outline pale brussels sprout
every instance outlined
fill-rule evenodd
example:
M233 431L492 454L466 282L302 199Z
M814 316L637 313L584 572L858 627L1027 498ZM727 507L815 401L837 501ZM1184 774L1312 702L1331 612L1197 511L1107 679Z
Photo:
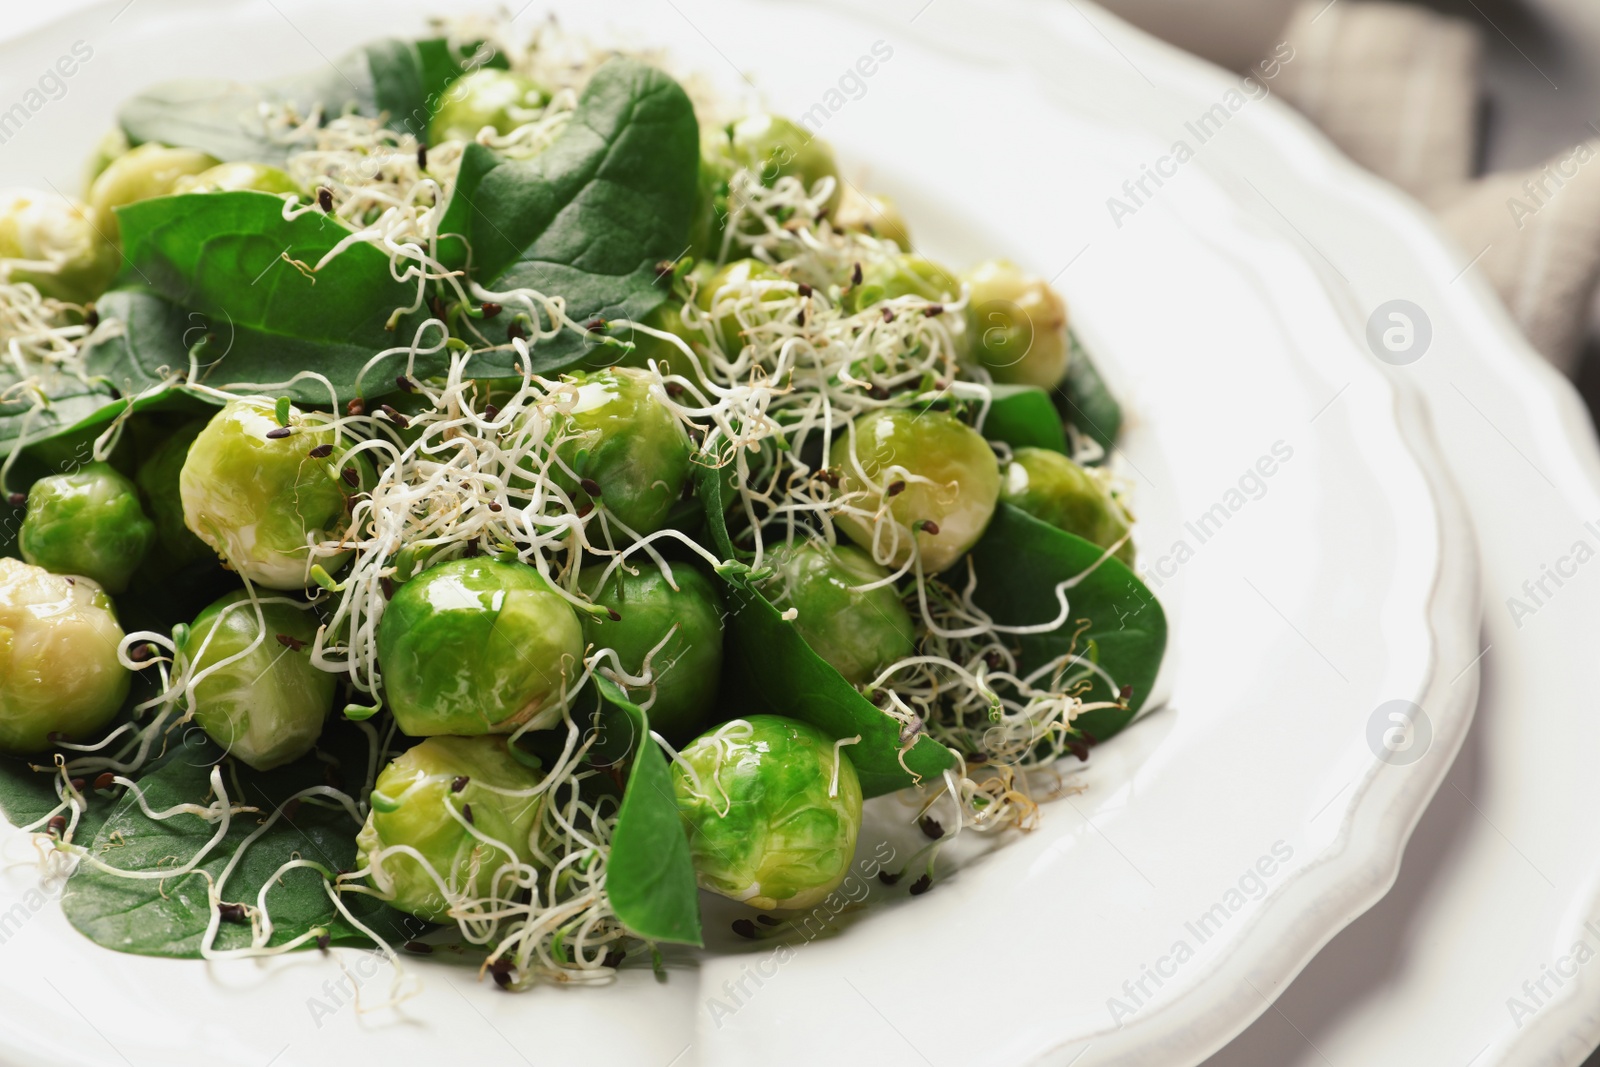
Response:
M629 528L643 536L661 528L680 499L690 474L693 446L684 427L666 405L663 391L651 373L626 366L572 375L577 397L570 414L563 418L562 433L576 435L559 446L558 455L577 477L558 471L555 480L581 505L589 502L602 507Z
M992 261L978 265L963 277L969 287L967 319L971 361L987 370L994 381L1004 384L1032 385L1048 390L1058 385L1067 370L1070 348L1067 333L1067 311L1064 301L1043 279L1026 274L1008 261Z
M15 559L0 557L0 751L20 755L46 750L53 735L76 741L87 739L105 727L121 708L130 687L130 673L118 660L117 649L124 636L108 595L89 579L57 575Z
M277 590L304 589L310 582L310 544L340 537L346 522L347 494L371 484L370 466L362 456L348 457L346 445L327 415L290 408L286 427L279 424L273 403L243 398L231 402L212 418L190 447L178 479L186 526L216 551L223 562L253 582ZM330 571L341 565L345 555L317 560Z
M897 568L909 561L915 541L924 573L935 574L952 566L979 540L993 515L1001 489L998 462L989 444L973 429L946 412L888 409L861 415L852 422L853 433L840 434L830 450L830 467L840 478L839 494L859 494L847 504L856 514L839 514L835 521L840 530L879 559L888 553L890 565Z
M727 153L734 163L752 171L763 185L772 186L782 177L797 177L809 192L815 192L817 184L824 178L833 178L833 188L824 208L824 214L830 213L839 204L842 184L833 152L829 145L789 119L768 114L752 114L729 125Z
M868 684L889 665L914 653L915 630L908 612L893 584L864 591L859 587L887 578L889 572L858 547L807 541L776 549L769 563L774 574L760 583L757 588L779 611L796 610L794 625L809 647L853 685Z
M370 799L372 810L357 837L358 865L370 869L367 878L399 909L430 922L453 922L452 908L484 903L491 897L509 905L520 888L502 874L508 863L533 864L540 798L532 794L542 780L543 774L517 760L502 737L432 737L407 750L380 772ZM400 848L416 849L425 863Z
M446 88L439 108L429 123L429 140L432 145L451 140L472 141L484 127L491 127L501 136L538 117L538 112L549 100L548 94L532 79L509 71L492 68L482 68L463 75Z
M177 179L172 188L173 194L226 191L256 191L275 194L303 192L287 174L278 168L262 164L246 162L231 162L220 164L193 175L185 175Z
M24 560L55 573L87 577L115 595L124 592L155 539L155 526L142 510L135 484L107 464L95 462L71 473L42 478L29 490L26 515L17 541Z
M114 212L115 208L147 199L172 194L178 181L185 176L197 175L218 165L220 161L205 153L193 149L173 148L154 143L145 143L112 160L91 185L88 200L96 226L109 240L119 237L119 227Z
M908 253L873 262L864 268L862 282L852 287L845 295L846 306L854 310L884 301L909 296L925 301L932 306L959 299L962 285L950 272L938 264L919 255Z
M703 311L716 314L713 323L718 343L728 358L737 357L748 343L749 333L782 314L781 310L766 305L788 300L795 295L795 288L770 266L753 259L740 259L730 263L715 272L695 293L696 304Z
M127 153L131 146L125 132L119 127L114 127L102 136L92 151L85 168L86 179L85 186L89 186L114 160Z
M555 724L566 688L582 673L584 630L573 607L531 566L482 558L467 558L435 565L401 586L387 606L378 629L377 648L388 704L401 731L411 736L506 734L529 722L536 729Z
M841 231L857 232L895 243L905 252L911 249L908 227L902 214L893 200L886 195L861 193L852 186L845 186L839 205L832 217L835 227Z
M86 303L98 297L110 283L118 267L118 252L98 230L89 210L56 194L14 190L0 192L0 281L33 284L42 295L74 303Z
M189 529L185 522L180 486L180 476L191 446L207 425L206 420L197 420L178 429L148 455L139 467L135 479L143 498L146 512L155 525L156 544L151 561L173 568L181 568L209 561L215 564L216 554Z
M315 746L333 702L337 678L311 664L311 647L319 627L313 614L282 602L252 605L244 591L228 594L205 609L194 621L181 648L196 674L209 671L194 689L191 710L196 724L231 755L257 770L268 770L300 758Z
M1025 447L1016 449L1004 473L1001 499L1056 527L1105 548L1115 545L1130 531L1131 519L1101 473L1080 466L1064 455L1049 449ZM1116 557L1129 565L1135 560L1132 540L1126 540L1117 548Z
M847 755L819 730L807 724L773 715L755 715L720 726L688 745L672 768L675 794L686 828L699 884L703 888L759 909L804 909L821 902L848 874L861 824L863 799L858 776Z

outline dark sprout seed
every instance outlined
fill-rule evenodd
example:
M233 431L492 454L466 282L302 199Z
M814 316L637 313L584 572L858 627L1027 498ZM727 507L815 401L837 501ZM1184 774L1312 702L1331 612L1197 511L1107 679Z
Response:
M115 787L115 777L114 773L108 771L100 774L96 779L93 786L97 790L105 790Z
M128 653L129 659L135 662L144 662L151 658L153 651L153 647L146 643L133 646L130 648Z
M903 872L891 872L886 869L879 871L878 876L881 883L887 886L894 886L903 876Z
M612 622L616 622L621 621L621 615L613 608L608 607L607 610L608 616Z
M1133 687L1130 685L1123 685L1119 691L1119 698L1125 701L1131 698L1133 694Z
M299 811L301 806L301 802L299 798L295 798L286 803L282 809L282 815L285 820L292 821Z
M944 309L942 305L938 304L934 304L924 308L924 315L929 318L936 317L943 313Z
M122 398L122 394L120 390L114 387L108 387L108 394L111 400L119 400Z
M581 519L587 517L593 510L593 503L585 502L577 508L576 515Z
M919 822L919 827L927 838L937 840L945 834L941 823L931 816L924 816Z
M278 440L286 438L292 435L293 431L290 427L276 427L266 432L265 437L270 440Z
M858 286L862 284L863 278L863 270L861 264L858 262L854 264L851 277L852 281L852 285Z
M527 337L526 331L519 322L514 321L507 327L507 333L508 339L512 340Z
M888 485L886 491L886 495L892 497L898 495L906 489L906 483L902 480L896 480Z
M813 290L811 286L801 282L798 286L798 292L800 296L810 298L813 294Z
M1078 740L1067 740L1066 747L1069 753L1077 758L1082 762L1087 762L1090 752L1089 746Z
M501 304L490 302L486 302L481 305L481 310L484 318L493 318L500 314L502 310Z
M498 417L500 410L497 405L491 404L485 408L484 415L485 419L491 422L495 421Z
M85 323L91 330L98 326L100 320L98 312L95 307L91 306L85 311Z
M803 327L806 322L806 313L804 308L801 308L797 314L795 320L796 324Z
M499 987L503 989L508 989L514 980L509 970L503 972L494 972L493 975L494 980Z
M236 923L242 923L246 921L247 913L245 906L239 903L224 902L220 904L218 909L220 918L223 922Z
M460 793L466 788L470 781L470 776L463 775L456 778L452 781L451 788L452 793Z
M602 488L598 482L589 478L585 478L580 481L580 487L585 493L591 497L599 497L603 495Z
M8 502L12 507L19 508L25 506L27 502L27 498L26 494L19 492L14 492L9 494L7 498Z
M426 170L428 165L427 158L427 145L419 143L417 149L417 164L420 170Z
M747 939L757 939L759 935L753 922L748 919L739 919L732 922L731 927L735 933Z
M65 830L67 823L67 819L65 815L58 814L50 819L47 825L48 832L53 835L59 837Z
M308 454L309 458L318 459L326 458L332 454L334 447L330 444L324 444L311 449Z
M403 414L388 404L380 405L380 410L392 420L399 428L404 429L409 426L409 419Z
M607 323L605 319L597 317L587 322L585 327L588 331L593 332L601 331L607 328Z
M881 312L883 318L886 323L894 321L894 312L892 308L885 306Z
M341 471L341 478L349 486L354 487L358 485L360 480L359 472L352 466L346 466Z
M889 391L886 387L875 383L869 388L868 393L871 398L881 401L889 399L890 395Z
M502 505L495 501L490 501L487 506L491 512L498 513L503 510Z
M278 643L289 650L296 652L302 651L306 646L306 642L291 635L279 633L276 636Z
M989 762L989 757L986 753L978 752L968 757L968 763L982 764Z
M70 785L73 791L77 793L82 793L86 785L86 780L81 777L75 777L70 780Z
M462 816L465 822L471 825L475 825L475 821L470 804L463 804L462 809Z
M489 972L493 975L511 975L514 971L514 966L511 961L503 959L497 959L488 965Z
M987 666L992 670L999 670L1003 666L1004 662L1002 657L998 651L991 650L985 654L984 659Z
M324 187L320 187L317 192L318 202L321 209L325 213L331 213L333 209L333 197L331 189Z
M655 273L658 281L673 273L676 268L675 261L663 260L655 263Z
M422 942L414 940L409 940L404 945L405 950L409 952L422 955L430 954L434 951L432 946Z
M626 953L619 949L614 949L606 954L603 960L603 966L612 969L619 967L624 961L626 957Z
M323 934L316 939L315 943L318 949L324 952L328 951L331 940L331 936L327 934Z
M921 895L929 890L932 885L932 881L931 876L925 873L909 886L909 891L911 895Z
M353 416L359 416L364 414L366 410L364 401L360 398L354 398L347 403L346 408L347 414Z
M775 927L780 925L780 921L773 917L763 914L757 916L757 921L769 927Z
M380 578L380 586L386 600L393 599L396 589L393 579L387 575Z
M675 398L683 395L686 391L684 386L677 382L669 381L665 383L664 387L668 395Z
M932 520L922 520L919 527L925 532L936 537L940 532L940 528L937 523Z
M401 375L396 378L396 383L398 388L407 393L411 393L415 392L415 386L407 376Z

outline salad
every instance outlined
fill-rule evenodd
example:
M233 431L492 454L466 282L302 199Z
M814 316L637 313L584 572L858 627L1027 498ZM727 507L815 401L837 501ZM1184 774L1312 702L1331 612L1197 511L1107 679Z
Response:
M961 834L1028 830L1071 771L1147 702L1166 645L1163 610L1133 571L1132 513L1105 461L1122 418L1048 283L998 259L957 274L921 254L894 203L853 186L828 146L794 121L730 106L656 56L599 49L547 25L521 36L502 23L453 19L424 39L374 41L319 74L262 85L170 82L133 97L94 154L83 202L18 190L0 196L0 808L38 840L76 928L120 952L216 959L343 945L469 952L502 988L602 979L670 944L702 945L701 890L745 904L769 932L831 899L857 853L866 799L907 790L928 844L881 880L913 895L933 888L939 852Z

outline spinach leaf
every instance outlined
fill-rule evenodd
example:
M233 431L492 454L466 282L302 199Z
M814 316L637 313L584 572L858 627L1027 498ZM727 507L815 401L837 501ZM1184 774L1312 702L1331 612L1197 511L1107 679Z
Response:
M469 145L439 232L464 236L471 255L459 241L442 242L448 262L469 266L475 279L491 289L528 288L564 297L568 316L578 322L643 317L665 300L667 289L658 282L658 265L683 255L696 194L699 162L698 127L691 102L680 86L664 73L631 59L613 58L594 73L565 129L552 145L530 160L502 161L481 145ZM533 349L533 369L543 372L568 367L596 347L588 338L568 330Z
M620 688L604 678L595 681L606 704L626 718L633 737L646 740L634 748L632 764L613 835L606 879L607 891L613 911L630 932L651 941L702 945L698 890L685 825L677 806L668 762L660 747L649 737L648 714L628 700Z
M1096 441L1109 453L1120 431L1122 420L1121 407L1106 385L1098 370L1074 333L1069 332L1071 352L1067 374L1055 392L1056 402L1065 420L1081 432Z
M992 388L992 400L982 431L985 438L1006 443L1014 447L1040 447L1064 453L1068 450L1061 416L1052 402L1050 395L1038 387L996 385Z
M1149 698L1165 650L1167 627L1164 612L1154 595L1130 569L1114 558L1107 558L1068 592L1070 620L1053 632L1017 638L1024 670L1035 668L1072 649L1076 634L1077 652L1088 655L1121 686L1131 689L1127 710L1107 709L1085 713L1075 724L1098 742L1121 730ZM1055 586L1092 568L1104 551L1094 544L1045 523L1003 502L971 556L979 578L974 601L1003 625L1024 625L1048 621L1059 613ZM1114 696L1104 681L1097 678L1088 699L1103 700ZM1079 633L1080 620L1089 624Z
M119 122L133 144L150 141L202 150L224 161L248 161L283 166L292 147L266 126L260 110L263 103L291 104L304 117L319 105L326 117L354 111L369 115L387 114L389 127L425 139L428 123L439 106L444 89L470 65L442 39L408 40L382 39L359 48L311 74L255 85L217 80L183 80L159 84L135 96L120 110ZM479 65L505 66L504 58L496 56Z
M106 383L92 380L86 381L58 372L47 372L40 378L41 392L45 398L43 407L35 411L35 397L21 394L0 404L0 460L20 447L63 435L93 422L100 411L114 403L114 393ZM0 365L0 395L17 385L21 380L14 370Z
M82 352L89 374L132 396L166 379L171 370L181 371L189 366L189 348L214 333L212 322L201 313L188 311L146 288L135 286L108 291L96 301L96 311L105 327L96 332Z
M394 367L374 367L357 388L357 375L376 352L410 341L426 310L403 317L393 331L386 326L391 314L415 301L416 287L393 280L387 255L361 241L343 250L313 275L296 264L313 265L351 231L339 222L315 212L284 220L282 199L265 193L238 191L169 196L136 203L118 210L125 255L163 298L203 315L216 342L202 351L203 383L216 387L286 381L302 369L315 369L329 378L343 400L356 395L378 395L396 389ZM120 360L114 349L99 366L102 374L135 378L149 373L149 367L137 365L133 349ZM282 391L300 401L328 405L328 389L312 381ZM160 325L168 337L175 324L169 312Z
M116 877L82 863L69 880L61 903L70 922L97 944L120 951L177 958L196 958L209 917L205 872L215 878L271 809L294 791L321 782L323 764L310 756L288 767L261 774L239 766L237 778L244 795L234 795L233 776L224 773L232 801L263 808L263 814L236 814L225 838L196 871L180 877L136 881ZM289 817L282 817L247 850L222 892L224 901L254 904L259 890L295 853L336 871L354 866L356 824L343 809L305 802ZM161 821L149 819L130 794L118 802L90 846L100 861L131 871L155 871L191 857L212 837L216 827L186 813ZM278 945L308 930L323 926L336 944L369 944L368 939L336 913L323 888L323 877L313 869L297 869L282 876L267 895L268 908L276 926L270 943ZM195 731L157 768L138 779L152 810L207 801L210 764L222 758L222 750ZM349 893L343 900L354 916L387 939L407 940L427 927L369 896ZM332 725L322 747L336 755L351 776L365 773L364 739L337 735ZM248 945L249 926L223 923L215 944L222 949Z

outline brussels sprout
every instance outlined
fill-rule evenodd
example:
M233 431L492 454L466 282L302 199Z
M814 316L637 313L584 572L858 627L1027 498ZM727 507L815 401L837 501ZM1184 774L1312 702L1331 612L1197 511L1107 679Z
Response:
M47 749L53 734L72 740L83 740L105 727L121 708L130 686L130 672L118 661L117 648L124 636L108 596L89 579L58 576L18 560L0 557L0 751L20 755Z
M537 117L536 112L548 102L549 97L539 85L525 76L493 68L481 68L461 76L446 88L439 109L430 121L428 133L431 145L450 140L471 142L486 125L502 135Z
M694 775L675 761L673 778L679 809L686 821L698 881L703 888L759 909L801 909L822 901L848 874L862 819L862 795L856 771L846 755L823 733L810 725L777 716L756 715L721 726L690 744L680 755Z
M342 437L328 425L328 416L291 407L287 427L280 426L272 403L243 398L229 403L206 425L190 447L178 479L186 526L215 550L225 563L255 583L274 589L304 589L309 581L309 544L338 537L345 521L346 492L371 483L370 467L364 457L341 457ZM340 473L347 469L356 471L352 484L347 484ZM329 456L313 457L311 453L327 446L334 450ZM330 571L342 564L343 556L323 563Z
M33 284L42 295L74 303L85 303L96 298L108 286L117 268L118 256L115 248L97 230L87 209L58 195L17 191L0 192L0 281Z
M531 720L538 729L556 722L566 685L579 677L584 649L583 627L571 605L531 566L472 557L436 565L401 586L388 605L379 625L377 647L388 702L400 730L410 736L508 734Z
M908 228L903 216L892 199L884 195L862 193L851 186L845 186L839 205L832 217L836 228L843 231L858 232L892 242L908 252L911 248Z
M759 590L778 610L797 609L794 625L811 649L855 686L865 685L892 663L913 654L916 633L910 617L893 584L863 592L858 587L886 578L889 572L874 562L868 553L852 546L831 546L816 542L804 542L776 550L771 560L774 575L760 583Z
M824 213L831 213L840 201L842 184L832 149L802 127L785 118L766 114L753 114L733 123L728 129L728 155L737 165L752 170L763 185L773 186L779 178L791 176L799 178L809 193L824 178L833 178L833 190L824 208Z
M872 263L863 270L863 282L846 293L846 304L854 311L885 300L911 296L936 304L958 299L962 286L951 273L936 263L914 254L901 254L887 260Z
M538 826L539 798L530 794L541 782L543 774L521 763L509 750L506 739L497 737L432 737L411 748L390 763L377 777L367 820L357 837L358 865L371 868L368 878L398 909L430 922L452 922L451 906L494 897L509 901L519 888L500 875L508 863L532 864L535 854L532 838ZM428 866L407 852L379 853L403 847L417 850ZM442 893L434 873L444 882L449 894Z
M675 625L678 630L651 661L656 697L648 712L651 726L675 743L693 737L708 721L718 690L723 650L722 599L712 584L693 567L683 564L668 564L676 591L656 566L646 566L636 575L619 568L600 586L601 565L584 569L579 583L598 605L613 609L621 619L593 617L586 622L586 636L594 646L614 649L627 673L639 675L646 658ZM648 689L630 690L630 698L641 702L648 698Z
M1054 450L1032 447L1015 449L1012 461L1005 470L1002 484L1001 499L1052 525L1108 549L1123 538L1131 526L1131 519L1100 473L1080 466ZM1129 539L1117 549L1115 556L1130 565L1134 562L1134 545Z
M282 602L253 605L241 590L217 600L197 616L181 649L197 672L213 670L193 688L193 718L206 734L239 760L258 770L268 770L300 758L315 746L333 702L336 678L312 665L310 646L316 638L319 623L313 614ZM240 657L219 668L217 664L236 656Z
M925 573L937 573L950 567L980 539L992 516L998 499L1000 478L997 460L988 443L974 430L947 413L931 410L919 414L903 409L888 409L859 416L853 423L853 436L842 434L834 441L829 462L840 477L840 493L866 493L850 505L870 513L886 511L899 530L883 532L880 539L885 550L893 543L892 566L899 567L910 558L913 534ZM841 514L836 520L839 529L859 545L874 550L874 524L857 516Z
M669 370L687 374L692 368L681 350L672 342L633 330L627 339L635 345L634 350L615 361L616 366L647 368L652 360L664 365ZM704 335L685 324L682 317L682 304L676 300L668 300L640 320L643 325L675 335L697 351L704 348L706 340ZM608 348L596 349L595 356L602 356Z
M171 191L176 194L224 191L257 191L274 194L303 192L287 174L278 168L262 164L245 162L230 162L217 165L194 175L185 175L177 179Z
M993 261L979 265L963 277L970 287L967 320L973 362L985 368L996 382L1036 386L1049 390L1058 384L1066 372L1070 351L1066 328L1067 314L1064 302L1043 279L1027 275L1008 261Z
M785 278L769 266L755 259L741 259L728 264L717 271L695 293L696 304L702 311L709 312L720 303L725 310L713 321L717 340L726 356L735 357L746 347L746 329L770 321L781 312L762 307L767 303L787 300L794 295L793 287L786 285L772 286L761 291L754 301L740 300L736 311L732 306L735 294L726 292L729 288L742 289L747 283L784 282Z
M131 146L125 132L119 127L113 127L102 136L92 151L85 168L86 179L85 186L92 185L93 181L115 160L129 151Z
M617 367L573 376L578 398L566 421L565 433L578 435L559 446L558 455L577 474L577 482L560 472L556 480L581 503L590 501L591 493L581 487L586 481L601 490L594 503L601 504L623 524L642 535L660 529L681 496L690 474L692 445L684 427L664 403L664 398L651 373L633 368Z
M24 560L54 573L87 577L115 595L126 590L130 578L143 561L155 536L155 527L142 510L135 485L106 463L92 463L73 473L50 476L37 481L28 494L27 512L17 540Z
M196 420L173 433L150 453L138 469L135 480L142 494L146 513L155 524L156 547L163 561L171 567L181 568L205 562L216 562L215 553L186 526L180 488L180 475L192 444L208 424L203 420Z
M713 263L720 260L729 209L729 182L736 168L730 154L726 129L702 128L700 161L695 205L691 217L689 254L699 261Z
M119 228L113 209L142 200L171 194L177 182L186 175L197 175L219 164L218 159L197 150L167 147L156 143L147 143L136 147L112 161L91 185L88 198L97 228L110 239L118 238Z

